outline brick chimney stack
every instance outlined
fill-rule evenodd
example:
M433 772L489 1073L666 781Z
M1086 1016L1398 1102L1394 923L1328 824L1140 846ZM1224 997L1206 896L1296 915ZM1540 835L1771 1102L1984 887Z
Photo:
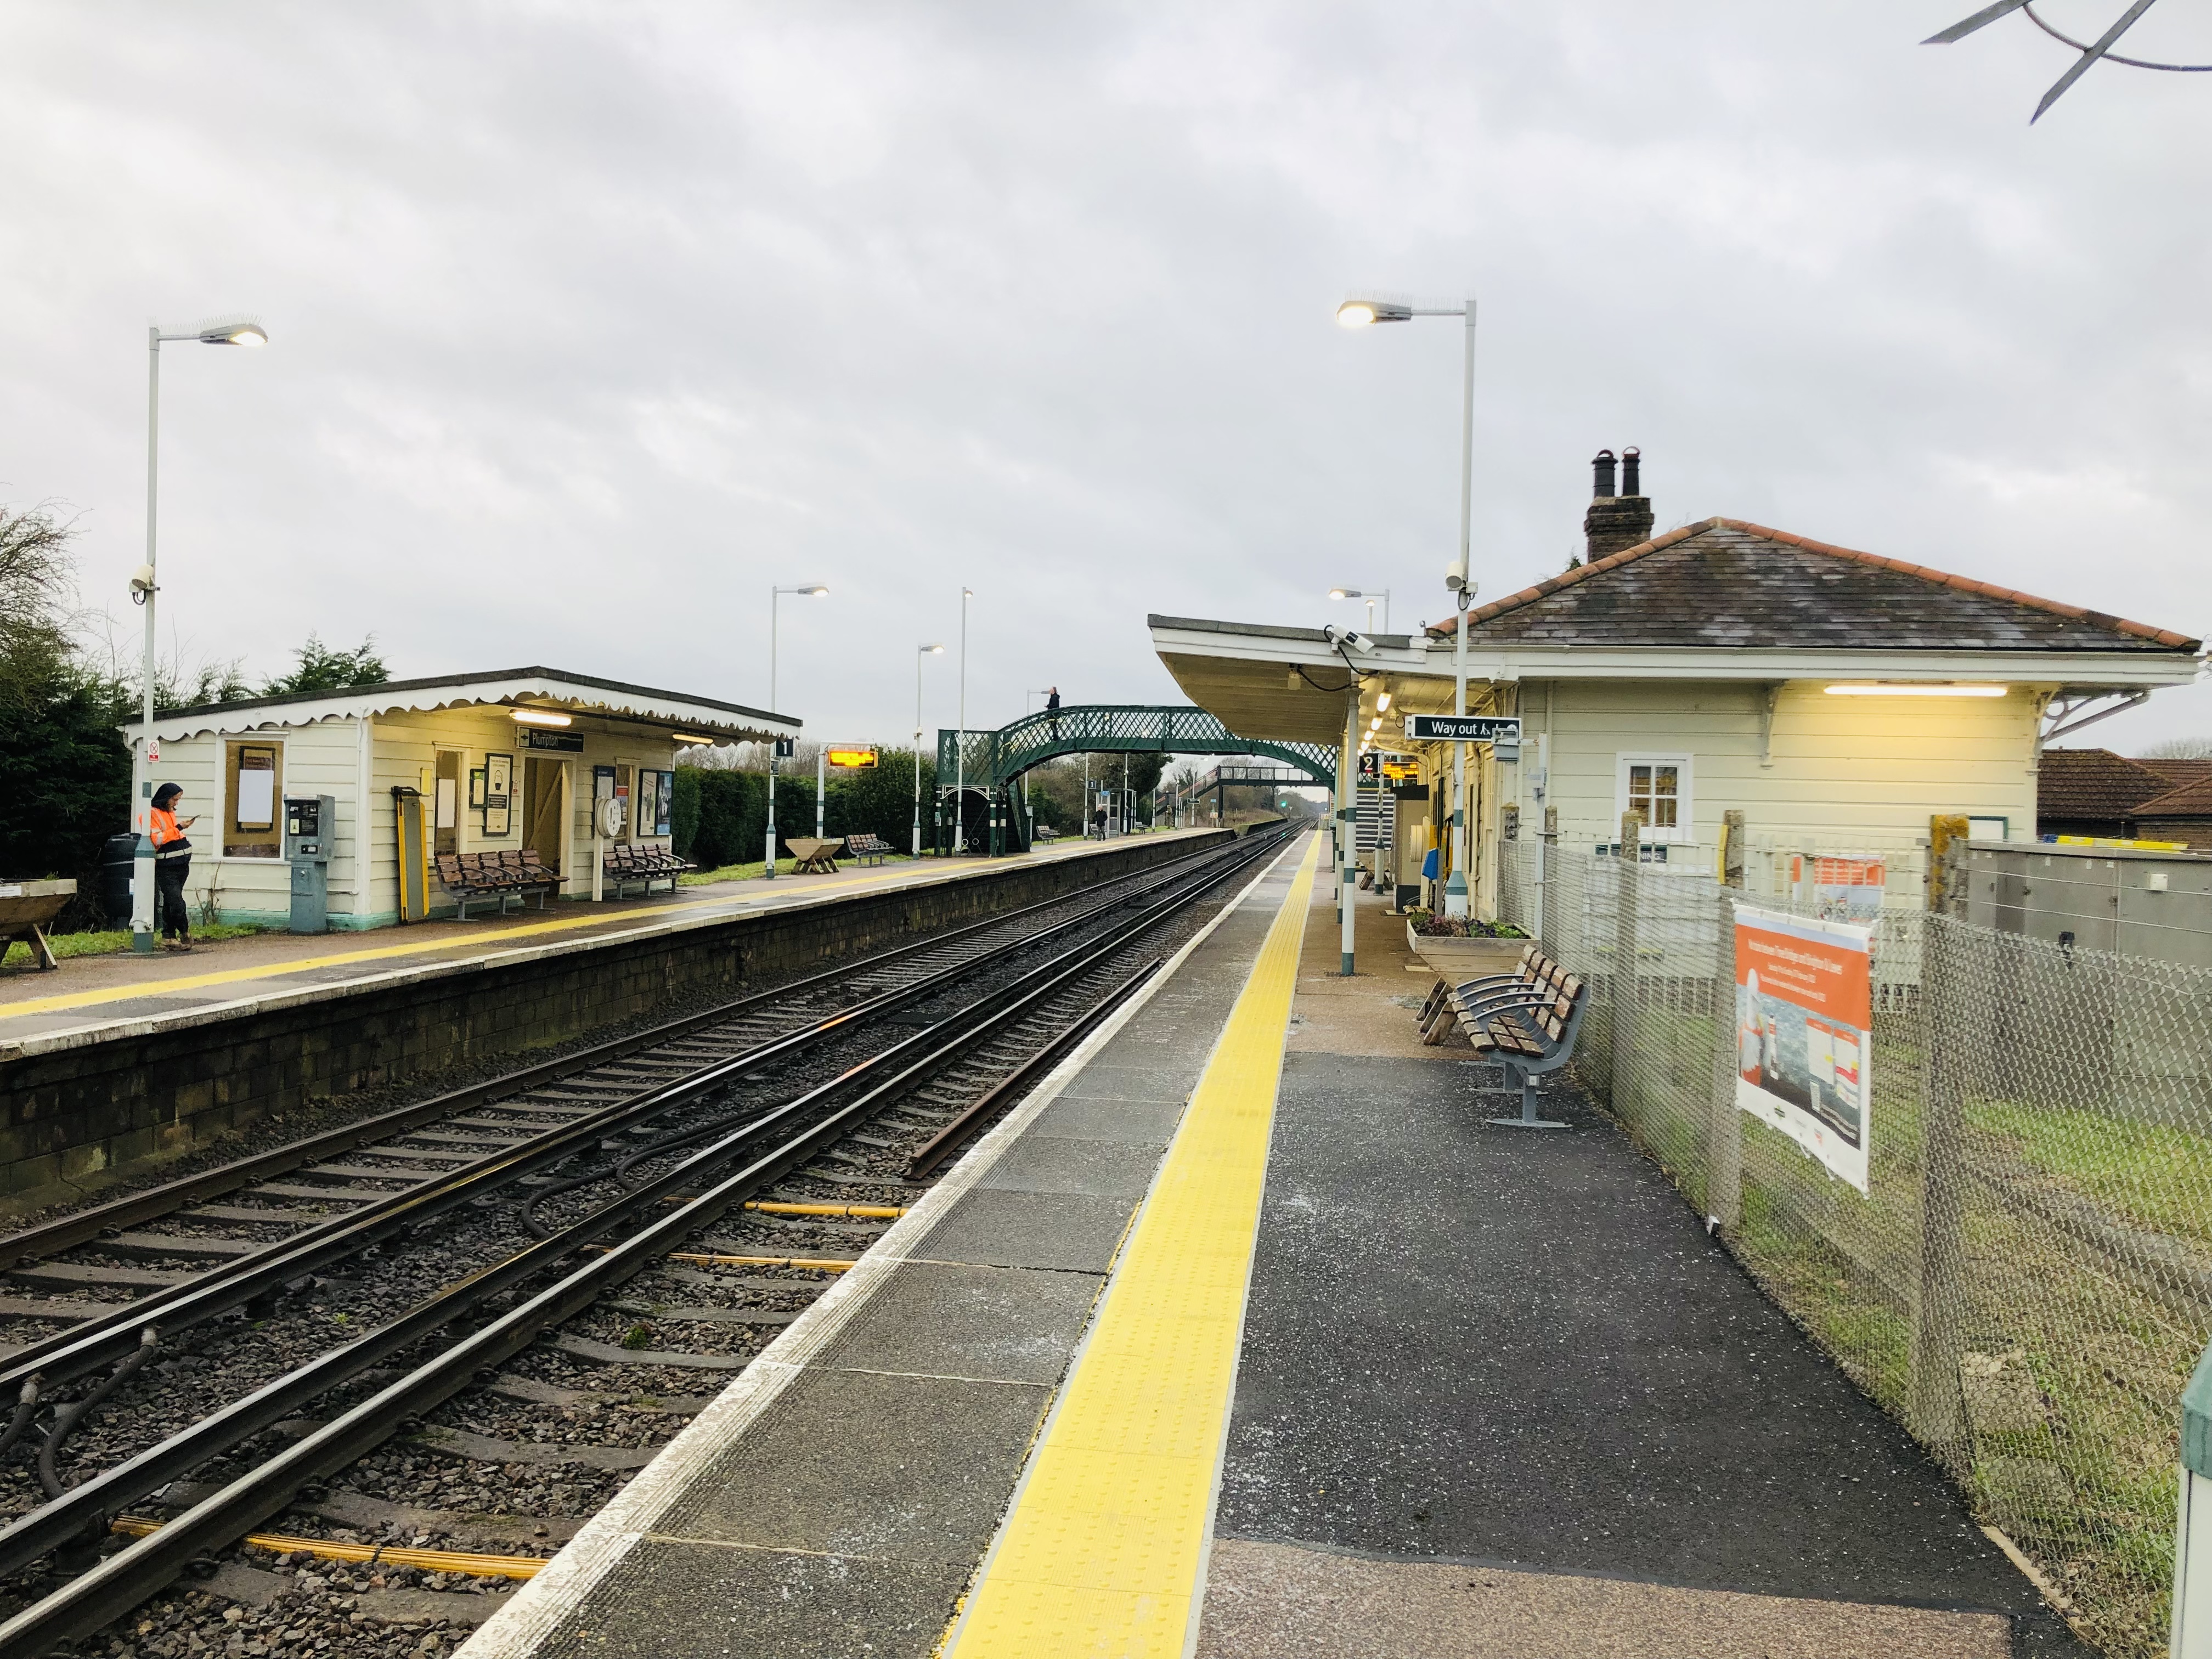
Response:
M1617 494L1615 482L1616 457L1611 450L1601 450L1594 460L1594 498L1585 514L1586 557L1592 562L1650 539L1655 520L1649 499L1640 492L1640 450L1632 446L1618 459L1621 476Z

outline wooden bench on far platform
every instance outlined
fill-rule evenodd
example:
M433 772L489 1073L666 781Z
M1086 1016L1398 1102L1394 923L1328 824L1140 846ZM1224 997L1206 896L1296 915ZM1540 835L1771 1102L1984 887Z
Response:
M880 866L893 849L888 842L872 833L860 832L845 837L846 853L860 863Z
M506 913L509 898L522 902L535 893L542 910L549 896L561 886L561 878L531 849L506 849L471 853L437 854L435 861L441 883L457 902L460 920L465 921L469 902L488 897L497 897L501 915Z
M672 892L678 875L696 870L696 866L682 859L665 848L642 843L615 842L605 847L601 862L605 884L613 886L616 896L627 896L630 884L638 884L641 891L650 894L654 882L665 881Z

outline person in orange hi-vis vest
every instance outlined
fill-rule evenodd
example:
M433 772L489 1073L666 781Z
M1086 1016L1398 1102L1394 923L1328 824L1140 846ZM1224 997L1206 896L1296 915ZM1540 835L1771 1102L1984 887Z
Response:
M184 890L190 864L191 844L184 832L198 821L196 817L179 818L176 809L183 793L179 785L170 782L161 785L154 795L150 834L155 850L156 910L166 946L179 951L191 951L189 921Z

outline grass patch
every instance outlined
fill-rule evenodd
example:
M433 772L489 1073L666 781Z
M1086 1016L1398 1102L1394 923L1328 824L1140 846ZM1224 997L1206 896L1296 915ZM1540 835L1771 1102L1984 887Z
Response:
M131 950L132 934L128 929L90 932L51 936L48 942L58 959L121 953ZM257 934L265 930L255 925L216 923L197 926L191 935L195 943L213 942ZM27 942L8 945L3 959L0 957L0 971L37 971L32 950Z
M2212 1140L2185 1130L2098 1113L1984 1101L1970 1109L1970 1121L1977 1129L2005 1139L2026 1162L2138 1226L2203 1244L2212 1244Z

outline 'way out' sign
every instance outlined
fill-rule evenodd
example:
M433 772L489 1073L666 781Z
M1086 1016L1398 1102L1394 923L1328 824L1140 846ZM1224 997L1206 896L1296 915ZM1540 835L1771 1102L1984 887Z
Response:
M1434 741L1486 742L1505 746L1518 746L1521 735L1521 720L1516 716L1427 714L1408 714L1406 718L1406 735L1408 739Z

